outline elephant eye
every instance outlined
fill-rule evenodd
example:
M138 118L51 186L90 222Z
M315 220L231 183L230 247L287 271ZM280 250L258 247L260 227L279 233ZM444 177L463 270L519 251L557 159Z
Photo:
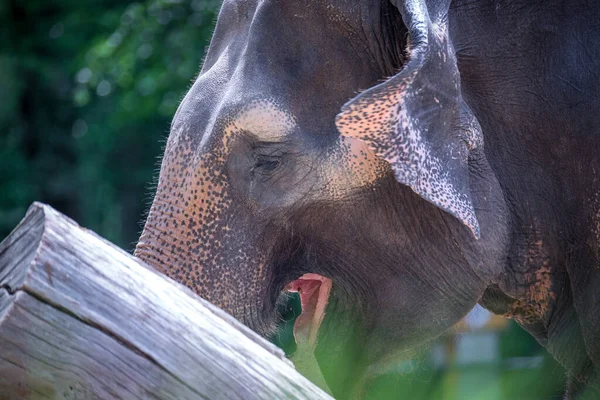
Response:
M252 151L253 166L250 171L254 174L268 178L277 171L292 152L290 152L290 144L287 142L281 142L271 143L262 142L253 144Z
M255 163L252 170L260 173L267 174L271 173L277 169L280 164L281 160L279 157L273 156L257 156Z

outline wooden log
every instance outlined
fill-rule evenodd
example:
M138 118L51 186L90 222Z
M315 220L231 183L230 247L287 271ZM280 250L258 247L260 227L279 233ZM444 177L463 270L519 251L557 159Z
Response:
M270 399L332 399L297 372L282 352L224 312L197 296L185 287L157 273L140 261L46 205L34 203L21 223L0 245L0 399Z

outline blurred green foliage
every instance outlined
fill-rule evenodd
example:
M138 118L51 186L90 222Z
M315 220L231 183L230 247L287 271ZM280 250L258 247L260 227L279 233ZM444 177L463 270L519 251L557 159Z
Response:
M209 41L220 0L156 0L134 3L111 0L39 0L23 1L11 0L0 3L0 161L0 238L5 237L23 216L28 205L35 200L46 202L124 248L131 249L139 233L140 225L151 191L148 183L152 180L172 116L196 74Z
M403 375L384 375L374 381L370 388L369 395L380 400L395 400L398 393L410 393L411 400L563 400L565 385L565 373L563 368L542 348L537 343L533 337L520 328L515 322L511 321L505 329L491 334L497 335L498 343L499 357L492 361L481 362L476 361L466 364L450 359L441 367L432 362L429 346L425 347L420 355L408 363ZM476 331L456 335L452 331L435 341L437 345L446 349L454 347L459 337L482 335ZM469 349L474 353L478 349Z

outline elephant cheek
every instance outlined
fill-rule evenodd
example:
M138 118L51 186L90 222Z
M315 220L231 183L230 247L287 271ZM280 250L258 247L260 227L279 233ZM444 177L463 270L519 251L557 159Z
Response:
M340 137L337 146L330 154L329 161L322 169L323 179L326 183L323 192L328 199L342 199L350 194L356 189L370 186L383 177L391 171L389 164L378 158L366 144L365 142L354 138L346 137Z

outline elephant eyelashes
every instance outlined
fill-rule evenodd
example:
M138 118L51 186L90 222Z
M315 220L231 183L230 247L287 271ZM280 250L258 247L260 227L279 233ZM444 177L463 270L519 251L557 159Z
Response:
M257 172L265 174L269 174L275 171L280 164L281 161L279 157L275 156L258 156L252 169L253 172Z
M287 148L285 144L279 142L277 143L263 143L253 146L253 154L254 164L251 169L251 173L257 173L266 176L273 174L281 164L285 155L287 154Z

